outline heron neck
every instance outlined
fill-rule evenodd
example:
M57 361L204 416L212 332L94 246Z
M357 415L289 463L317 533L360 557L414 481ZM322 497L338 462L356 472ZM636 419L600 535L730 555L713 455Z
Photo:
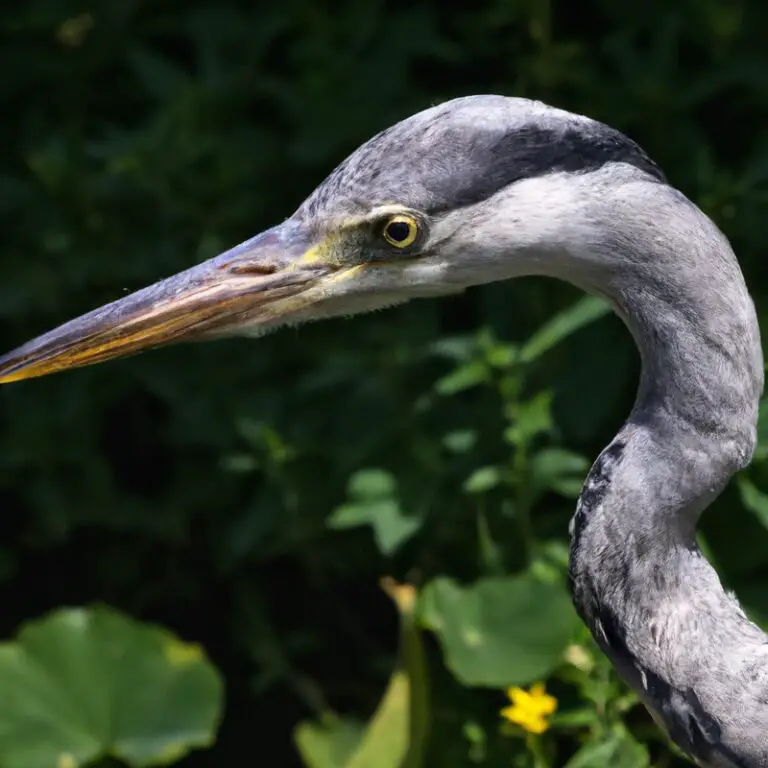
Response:
M676 276L626 275L610 294L614 305L633 335L641 357L641 376L635 403L629 421L635 425L647 427L659 441L687 449L677 462L696 464L696 477L706 480L705 485L725 483L731 475L748 464L754 451L758 408L763 386L763 360L758 326L753 304L734 257L728 276L706 263L694 266L701 278L710 272L710 279L697 280L695 284L675 284ZM710 469L703 473L702 462L710 464Z
M657 215L650 222L620 210L609 209L624 227L604 225L605 239L597 244L588 241L584 250L597 250L596 256L582 254L575 258L583 287L606 296L633 336L641 358L641 375L635 403L623 431L623 440L634 442L633 471L642 471L655 492L648 513L661 517L657 524L679 529L691 539L700 513L726 484L731 476L750 462L757 438L757 415L764 382L764 364L756 312L736 258L726 238L702 212L671 187L662 187L654 191L647 207Z
M762 355L754 309L735 259L722 238L712 236L712 250L682 255L678 262L653 253L639 262L634 253L626 260L628 271L603 274L598 289L612 301L634 336L642 358L642 374L635 405L624 427L595 462L586 480L572 524L570 575L575 606L600 646L682 748L706 766L768 766L768 703L761 704L744 681L756 686L762 702L768 701L768 638L746 618L736 599L725 592L717 575L695 545L695 526L704 508L718 495L734 472L747 464L754 450L758 403L763 385Z

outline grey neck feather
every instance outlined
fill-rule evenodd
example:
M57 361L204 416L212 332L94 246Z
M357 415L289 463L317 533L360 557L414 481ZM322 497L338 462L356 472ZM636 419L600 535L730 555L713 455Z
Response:
M755 768L768 765L768 638L747 618L734 597L726 592L695 544L695 526L704 508L722 489L733 473L747 464L754 450L758 402L763 386L763 360L753 304L730 246L711 221L675 190L663 185L631 181L634 209L623 206L621 192L611 202L593 194L585 238L576 237L567 261L583 265L576 282L609 298L630 329L642 356L642 377L634 409L618 435L597 460L586 481L572 525L571 580L575 605L601 647L680 747L704 767ZM612 217L611 227L596 223L604 215Z

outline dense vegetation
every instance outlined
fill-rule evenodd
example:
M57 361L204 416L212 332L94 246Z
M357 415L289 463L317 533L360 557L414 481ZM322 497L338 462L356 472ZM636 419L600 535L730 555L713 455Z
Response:
M588 462L611 437L631 405L638 369L637 355L621 322L566 284L530 278L349 320L331 321L262 339L181 347L0 389L0 636L18 641L0 651L0 764L5 768L70 768L106 751L135 764L158 758L191 767L242 765L396 768L401 762L374 745L406 739L395 699L410 694L415 714L409 762L425 736L424 766L550 766L631 768L682 765L599 655L576 620L563 584L568 522ZM29 0L0 10L2 280L0 284L0 344L5 351L62 321L214 254L288 215L336 163L370 134L425 106L462 93L495 92L537 98L602 119L638 139L679 187L720 223L735 246L766 330L768 306L765 235L768 218L768 6L760 0L617 1L487 0L474 3L288 0L279 3ZM768 442L764 430L759 457L704 517L702 545L757 620L768 620ZM542 735L504 721L505 688L541 682L559 702ZM401 656L405 678L395 678L372 736L376 760L350 757ZM48 658L62 688L37 700L26 659L33 651ZM205 744L216 717L222 687L198 648L135 622L153 623L203 649L225 683L220 726L213 747L183 756L186 746ZM119 699L125 715L118 724L96 717ZM127 654L118 666L99 666L116 642ZM45 615L57 608L100 604L105 607Z

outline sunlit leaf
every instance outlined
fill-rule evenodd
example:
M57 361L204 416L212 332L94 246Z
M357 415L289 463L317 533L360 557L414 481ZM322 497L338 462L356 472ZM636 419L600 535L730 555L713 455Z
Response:
M599 717L597 710L592 706L588 706L578 709L570 710L556 713L551 719L551 726L562 729L580 729L593 724L598 721Z
M374 714L366 726L361 727L328 714L323 725L305 723L295 728L294 737L306 768L423 768L423 754L428 733L429 713L428 688L425 659L418 628L414 621L413 613L416 597L415 589L409 585L397 584L388 578L383 585L396 604L400 617L400 661Z
M430 351L435 355L460 362L465 362L470 360L477 350L478 345L476 338L472 335L452 337L440 338L430 346Z
M345 765L359 744L364 730L364 725L354 721L340 718L328 712L323 723L305 722L299 724L294 731L294 740L306 768L338 768Z
M613 736L605 741L596 741L590 742L585 745L566 763L565 768L611 768L615 765L614 758L618 742L617 736Z
M367 524L371 526L378 547L382 554L389 555L393 553L419 530L423 523L423 518L404 514L397 500L384 498L379 500L363 501L344 505L336 509L327 520L327 526L332 529L341 530Z
M437 381L434 387L436 392L441 395L448 396L473 387L485 382L489 380L490 374L486 365L481 361L477 360L465 364L457 368L453 371Z
M224 471L241 474L253 472L259 467L259 463L256 457L250 454L238 453L224 457L220 463L220 465Z
M370 502L366 503L354 503L346 504L336 508L326 520L327 527L336 530L343 530L368 524L379 507L379 503L375 502ZM383 505L394 504L388 500L385 500Z
M504 369L507 368L517 360L518 354L518 348L513 345L496 342L485 350L485 358L488 364L496 368Z
M388 513L380 512L371 522L378 548L385 555L391 555L403 544L413 537L420 529L423 523L423 519L415 516L407 516L403 514L398 506L391 503L383 502L383 507Z
M134 766L173 763L193 748L212 744L222 707L222 682L198 646L182 642L163 629L141 624L107 608L60 610L43 619L25 624L15 641L0 645L0 764L5 768L50 768L68 761L72 765L84 765L103 755L113 755Z
M552 401L552 394L548 392L540 392L528 400L518 404L507 414L513 423L505 430L504 439L509 443L516 446L524 445L530 440L537 435L551 431L553 427L551 411Z
M462 730L464 736L469 744L468 755L469 759L474 763L481 763L485 761L487 750L487 734L479 723L472 721L464 723Z
M348 486L348 494L355 499L377 499L390 497L396 492L396 482L392 474L384 470L375 468L357 470L351 477Z
M559 662L578 625L567 591L561 584L541 581L528 575L483 579L464 587L447 578L438 578L427 584L422 594L420 605L421 622L437 635L442 645L446 664L463 684L497 687L526 684L546 677Z
M395 478L384 470L372 468L361 470L353 474L348 484L348 494L353 500L335 509L326 521L327 528L342 530L370 524L373 531L377 545L382 554L389 555L393 553L419 530L423 523L423 517L405 514L396 496L397 491Z
M476 469L464 482L463 488L466 492L475 494L484 493L496 487L501 481L501 472L499 467L493 466L487 466Z
M446 434L443 438L443 445L454 453L464 453L470 450L475 444L477 440L477 432L474 430L458 430Z
M520 361L525 362L531 362L545 353L569 336L587 325L610 313L611 308L604 300L591 296L585 296L570 307L556 315L531 336L523 347L520 353Z
M422 768L429 726L429 705L426 661L418 627L415 621L416 592L413 586L396 584L391 580L384 580L384 586L396 604L400 617L400 645L401 659L399 667L392 676L386 692L358 748L344 768Z
M627 734L612 734L607 740L591 742L582 747L566 764L564 768L618 768L648 768L650 764L650 758L647 748Z

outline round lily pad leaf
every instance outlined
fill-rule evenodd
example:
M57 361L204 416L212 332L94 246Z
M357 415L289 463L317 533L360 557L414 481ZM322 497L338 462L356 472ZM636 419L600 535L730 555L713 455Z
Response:
M197 645L184 643L162 628L141 624L111 609L99 607L92 609L64 609L25 625L14 642L0 644L0 764L5 768L76 768L108 754L135 766L174 762L193 748L212 744L222 708L223 686L218 674Z
M565 587L559 583L545 582L527 574L520 576L482 579L464 588L449 578L438 578L429 583L422 592L419 609L420 621L438 636L443 650L445 662L460 682L466 685L497 687L526 684L546 677L560 661L563 653L578 628L578 620Z

